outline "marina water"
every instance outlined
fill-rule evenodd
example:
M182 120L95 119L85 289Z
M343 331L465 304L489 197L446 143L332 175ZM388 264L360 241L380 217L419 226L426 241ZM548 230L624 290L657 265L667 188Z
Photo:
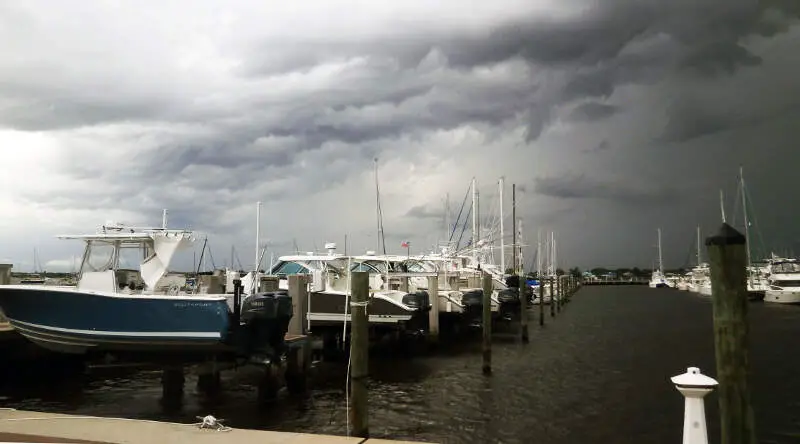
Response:
M622 287L587 287L578 292L570 305L553 319L547 309L544 329L538 326L538 312L532 318L530 344L497 338L493 344L493 377L481 376L480 343L466 340L443 344L438 351L414 356L384 352L373 357L370 366L370 430L372 436L449 443L625 443L676 444L682 442L683 400L669 379L694 365L712 377L715 373L710 299L678 290ZM159 371L126 369L92 371L82 378L50 376L44 379L3 381L0 390L0 406L31 410L188 422L196 422L196 416L212 414L234 427L314 433L345 434L344 366L327 364L318 368L314 388L309 397L301 399L284 396L269 406L256 408L254 388L243 374L223 373L225 389L217 400L194 394L194 378L188 378L183 409L177 413L165 413L158 404L161 392ZM752 392L760 443L800 443L800 355L793 352L800 323L800 307L760 303L750 304ZM710 443L719 442L717 398L713 392L706 399Z

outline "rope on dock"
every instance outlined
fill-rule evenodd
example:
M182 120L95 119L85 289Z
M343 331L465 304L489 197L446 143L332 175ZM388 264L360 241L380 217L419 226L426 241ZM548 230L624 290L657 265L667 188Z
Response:
M232 428L224 425L221 423L225 420L217 420L213 415L208 415L204 417L197 416L196 418L202 420L202 422L193 424L202 429L212 429L219 432L228 432L232 430Z
M43 420L78 419L108 420L127 421L144 422L162 424L172 424L186 426L194 426L203 429L211 429L220 432L229 432L234 429L221 423L225 420L217 419L211 415L203 417L197 416L196 418L202 421L198 423L188 424L149 420L128 418L88 416L80 416L67 415L63 416L28 417L20 418L0 418L3 421L20 421ZM0 408L0 411L19 411L14 408Z

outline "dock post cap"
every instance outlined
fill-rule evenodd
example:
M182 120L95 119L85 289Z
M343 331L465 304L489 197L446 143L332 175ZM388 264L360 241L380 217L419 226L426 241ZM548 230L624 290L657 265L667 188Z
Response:
M731 226L724 222L716 234L707 238L704 244L707 246L746 245L746 239L744 235Z
M701 373L699 367L688 367L686 373L672 377L671 381L675 384L678 389L683 388L706 389L712 389L718 385L718 382L714 379Z

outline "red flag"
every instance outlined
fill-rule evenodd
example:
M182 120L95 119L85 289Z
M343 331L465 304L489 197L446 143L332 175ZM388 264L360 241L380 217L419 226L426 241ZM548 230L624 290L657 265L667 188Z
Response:
M405 241L401 243L401 247L406 248L408 248L410 244L410 242L406 241Z

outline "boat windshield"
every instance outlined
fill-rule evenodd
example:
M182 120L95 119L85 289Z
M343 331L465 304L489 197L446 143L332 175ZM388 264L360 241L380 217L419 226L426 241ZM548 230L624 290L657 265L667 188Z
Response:
M783 262L781 263L776 263L771 266L771 272L774 274L799 273L800 273L800 263L794 262Z
M371 274L381 274L385 273L386 267L384 263L375 261L365 261L361 262L353 262L350 268L351 271L356 272L367 272Z
M433 263L429 262L424 262L411 260L406 262L407 268L409 272L432 272L437 271L436 267Z

